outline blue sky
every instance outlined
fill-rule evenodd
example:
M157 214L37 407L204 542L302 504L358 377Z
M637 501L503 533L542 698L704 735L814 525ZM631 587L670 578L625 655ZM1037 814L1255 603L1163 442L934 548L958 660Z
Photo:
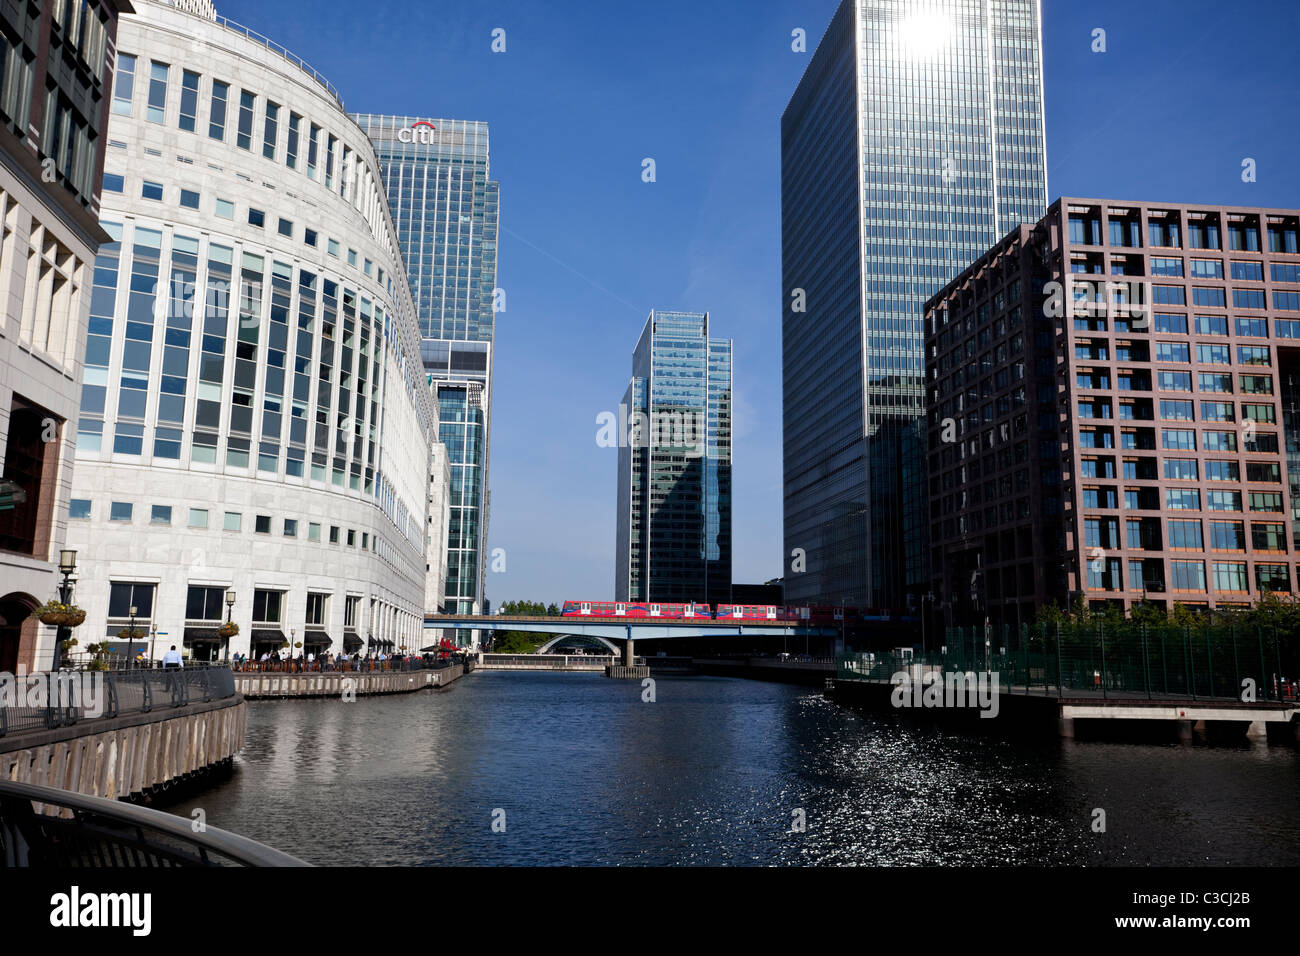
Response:
M507 312L498 316L489 548L504 548L506 571L487 574L490 601L612 597L616 451L596 446L596 415L616 409L630 374L631 351L650 308L710 311L715 335L735 339L734 581L757 582L781 574L780 225L779 119L811 55L791 52L790 31L802 26L814 49L838 0L657 0L653 3L551 2L263 0L216 0L218 12L288 46L332 80L350 110L483 120L491 125L492 174L501 184L499 285L507 291ZM1300 6L1288 0L1043 1L1049 194L1300 207L1300 129L1295 62ZM1244 157L1257 160L1257 182L1240 180ZM644 157L656 159L657 182L641 182ZM491 53L491 32L506 30L506 53ZM1106 53L1091 52L1095 28L1106 30Z

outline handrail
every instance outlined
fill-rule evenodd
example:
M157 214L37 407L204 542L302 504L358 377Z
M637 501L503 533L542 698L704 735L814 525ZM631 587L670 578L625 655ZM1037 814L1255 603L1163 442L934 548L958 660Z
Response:
M156 865L230 865L256 867L305 867L311 864L251 839L208 825L196 833L190 820L147 807L35 784L0 781L0 865L32 865L85 866L103 865L106 857L112 861L115 855L104 850L129 850L127 858L138 863L141 853ZM72 818L36 813L30 803L72 810Z

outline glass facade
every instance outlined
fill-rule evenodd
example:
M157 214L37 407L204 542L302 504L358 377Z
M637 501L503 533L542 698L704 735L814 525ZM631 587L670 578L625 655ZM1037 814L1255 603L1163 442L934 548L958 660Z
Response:
M923 415L924 399L923 303L1015 225L1039 220L1046 206L1039 0L844 0L782 118L784 509L787 599L792 603L846 604L904 611L927 580Z
M495 301L499 184L490 179L488 125L480 122L362 114L353 117L375 145L421 327L423 366L442 413L440 437L448 451L451 474L447 551L446 612L473 613L486 609L484 586L489 498L487 482L491 408L491 376L495 310L504 307Z
M708 313L652 312L633 354L633 373L620 410L615 599L632 601L730 603L731 597L731 423L732 341L709 338Z

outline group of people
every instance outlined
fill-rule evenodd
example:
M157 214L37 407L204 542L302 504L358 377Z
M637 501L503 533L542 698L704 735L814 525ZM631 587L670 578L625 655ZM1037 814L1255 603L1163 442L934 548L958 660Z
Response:
M328 651L318 656L314 652L300 653L290 656L287 649L281 649L277 652L265 651L256 658L241 652L233 655L232 660L236 670L255 670L282 669L296 672L320 670L357 670L383 668L391 658L382 651L363 655L359 651L350 655L346 653L333 654Z

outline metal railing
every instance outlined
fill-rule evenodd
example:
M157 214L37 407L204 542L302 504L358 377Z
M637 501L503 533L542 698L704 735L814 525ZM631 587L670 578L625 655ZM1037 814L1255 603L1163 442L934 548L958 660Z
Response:
M208 866L259 866L296 867L310 864L245 837L208 825L196 834L189 819L145 807L43 786L0 780L0 865L7 867L76 868Z
M1200 699L1295 702L1297 682L1286 677L1288 663L1295 665L1285 641L1271 628L1106 626L1094 624L1023 628L1017 633L1001 633L992 628L986 640L984 628L950 628L945 631L942 648L911 656L888 652L863 653L841 656L837 665L837 680L888 680L901 671L917 677L930 670L945 673L995 673L1004 692L1061 696L1130 699Z
M374 659L323 662L319 660L310 662L295 659L291 660L245 661L231 664L230 668L237 673L278 673L282 674L357 672L414 671L440 668L463 662L457 655L455 659L388 659L381 661Z
M175 0L162 0L160 1L181 11L215 23L231 31L263 45L303 71L323 87L336 100L341 110L345 107L338 91L326 77L300 57L274 41L234 21L219 15L211 18L196 14L176 5Z
M54 729L86 721L181 707L188 704L229 698L235 695L234 679L229 666L214 666L175 668L129 668L101 671L71 670L0 676L0 737L27 731Z
M483 667L498 666L523 667L540 670L551 669L561 670L580 665L596 668L621 663L622 657L615 657L611 655L573 655L484 653L482 659ZM637 656L636 664L645 664L645 658Z

